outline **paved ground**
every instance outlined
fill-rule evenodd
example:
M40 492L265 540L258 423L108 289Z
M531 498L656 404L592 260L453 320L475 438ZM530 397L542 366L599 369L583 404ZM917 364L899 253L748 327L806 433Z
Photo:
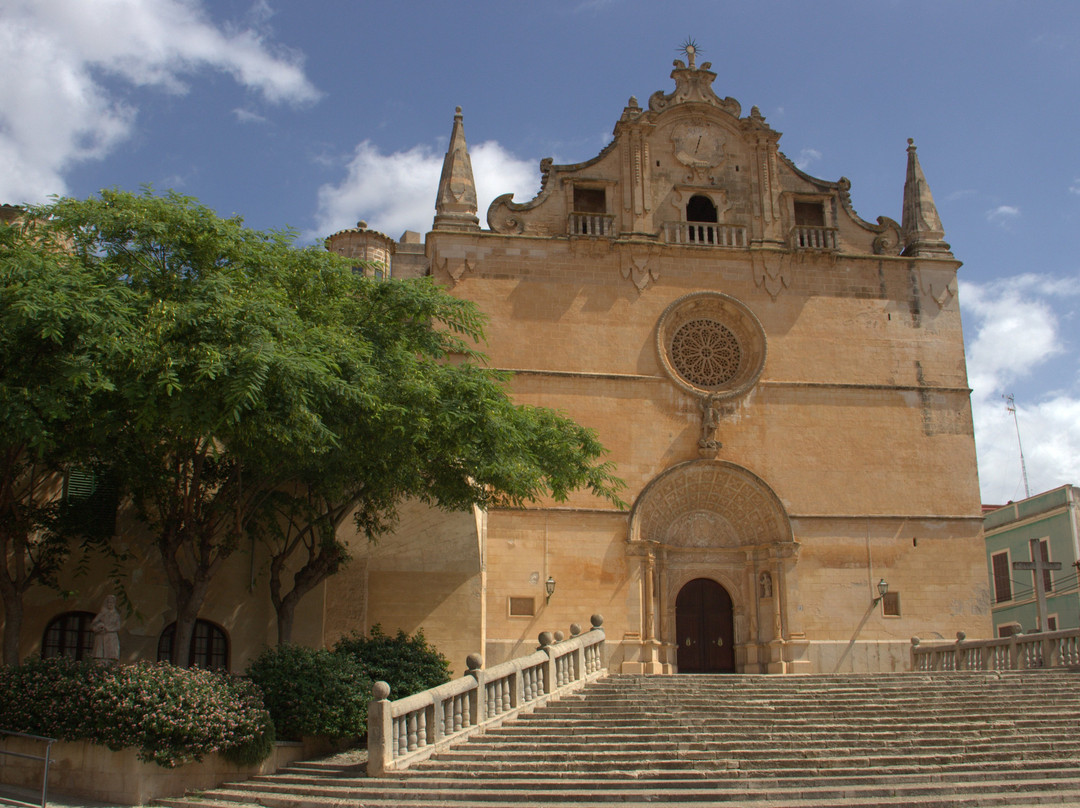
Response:
M23 808L40 808L41 802L41 794L39 789L25 789L12 786L0 785L0 806ZM113 808L110 804L56 794L50 791L48 795L48 808Z
M0 808L40 808L41 802L40 790L20 788L0 784ZM47 808L127 808L106 803L59 794L50 789L47 796ZM361 767L367 762L367 749L359 748L335 754L323 759L329 762L342 765L353 765Z

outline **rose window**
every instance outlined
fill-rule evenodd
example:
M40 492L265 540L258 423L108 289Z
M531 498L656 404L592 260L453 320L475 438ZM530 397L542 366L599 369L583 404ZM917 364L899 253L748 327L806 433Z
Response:
M738 371L741 357L741 348L734 334L722 324L710 319L696 319L682 325L673 336L671 346L671 360L679 374L696 386L709 388L724 384L734 377Z
M764 368L766 356L766 337L760 322L745 304L723 293L709 291L688 294L672 302L657 322L656 345L660 363L672 382L687 392L699 397L706 395L713 401L731 401L746 395L756 384Z

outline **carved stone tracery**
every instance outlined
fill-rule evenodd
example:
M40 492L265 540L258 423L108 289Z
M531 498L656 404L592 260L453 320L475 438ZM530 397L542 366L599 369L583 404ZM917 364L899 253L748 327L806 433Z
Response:
M725 461L699 461L682 463L665 472L646 487L638 499L631 518L631 541L656 541L669 547L704 548L736 548L792 542L792 533L786 512L776 496L766 484L746 469Z
M707 396L716 401L732 401L746 394L757 381L764 367L766 352L766 340L764 331L756 317L746 306L729 296L714 292L701 292L684 296L671 304L661 317L657 329L657 347L661 363L673 382L686 391L699 397Z
M738 341L728 328L715 320L703 318L687 322L678 329L672 338L671 353L672 363L683 377L702 388L712 388L725 383L735 376L738 370L742 352Z

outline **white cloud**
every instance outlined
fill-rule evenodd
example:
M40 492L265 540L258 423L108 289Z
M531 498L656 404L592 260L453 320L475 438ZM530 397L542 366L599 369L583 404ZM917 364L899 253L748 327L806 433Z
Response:
M248 109L242 108L234 108L233 113L239 123L250 123L261 124L267 122L267 118Z
M1007 227L1010 223L1021 215L1021 211L1018 207L1007 205L1001 205L990 210L986 214L987 220L1000 226Z
M406 229L425 233L431 228L437 191L444 155L425 145L418 145L406 151L385 155L368 141L362 141L357 147L346 169L347 175L341 184L320 187L315 229L305 237L319 239L364 219L373 228L397 239ZM496 142L490 141L469 148L478 198L478 214L481 226L486 228L485 215L491 201L498 195L513 192L517 202L527 201L537 193L539 181L538 161L517 158Z
M269 103L300 103L318 98L318 93L305 77L298 55L275 48L255 29L220 30L207 19L198 0L6 0L0 10L0 72L9 79L0 83L0 201L41 201L50 194L65 192L64 173L75 163L102 157L131 135L137 111L112 95L100 78L107 74L135 86L153 86L174 94L188 91L182 78L207 68L230 74L241 86L259 92Z
M1078 279L1026 274L986 284L961 283L960 296L968 339L967 357L983 502L1000 503L1025 497L1015 423L1002 397L1015 394L1017 414L1031 491L1035 493L1067 483L1080 483L1080 387L1075 360L1069 377L1055 380L1062 386L1057 390L1040 389L1034 377L1047 363L1070 355L1062 339L1055 305L1064 297L1080 294Z
M1080 195L1080 178L1076 178L1073 182L1069 187L1069 191L1074 194Z
M951 202L978 195L978 192L973 189L960 189L962 190L957 190L950 193L945 196L945 200Z
M797 167L803 171L807 171L810 166L822 159L822 152L812 148L803 148L794 162Z

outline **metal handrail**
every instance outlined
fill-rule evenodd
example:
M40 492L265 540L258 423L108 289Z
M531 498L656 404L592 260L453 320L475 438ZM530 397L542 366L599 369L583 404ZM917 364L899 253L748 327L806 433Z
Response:
M58 741L52 738L21 732L5 730L0 727L0 735L18 737L45 742L46 748L43 756L0 749L0 754L20 758L44 761L44 767L41 790L41 808L47 808L47 788L51 746Z

